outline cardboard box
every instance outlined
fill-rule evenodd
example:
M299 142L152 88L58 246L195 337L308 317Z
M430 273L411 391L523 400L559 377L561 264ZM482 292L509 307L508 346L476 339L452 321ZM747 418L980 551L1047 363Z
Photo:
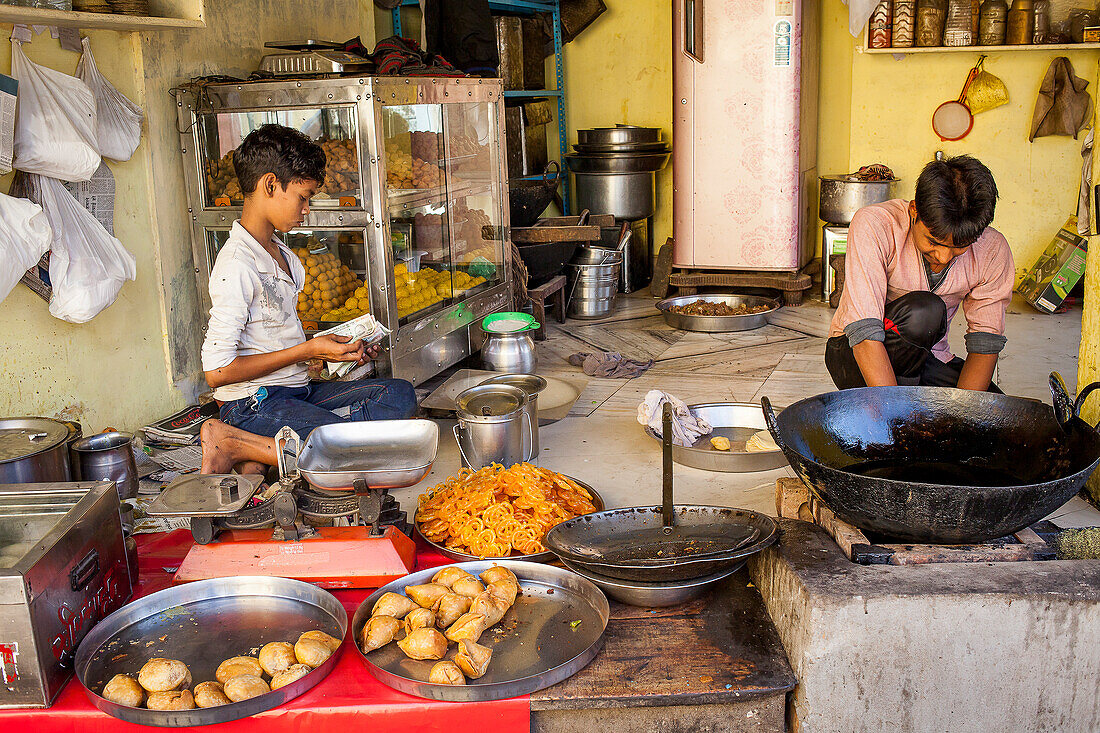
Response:
M1087 255L1087 239L1077 234L1077 219L1072 215L1028 272L1017 290L1029 303L1042 312L1054 313L1084 275Z

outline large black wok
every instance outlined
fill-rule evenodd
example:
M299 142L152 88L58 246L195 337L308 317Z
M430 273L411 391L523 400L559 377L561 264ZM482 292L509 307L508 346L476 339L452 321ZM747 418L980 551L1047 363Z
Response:
M884 387L843 390L800 400L776 415L766 397L761 401L770 431L793 467L815 495L843 519L864 530L907 541L958 544L984 541L1013 533L1048 515L1075 495L1100 461L1100 434L1078 417L1084 400L1100 383L1089 384L1073 403L1059 374L1050 374L1054 408L1037 401L982 392L932 387Z

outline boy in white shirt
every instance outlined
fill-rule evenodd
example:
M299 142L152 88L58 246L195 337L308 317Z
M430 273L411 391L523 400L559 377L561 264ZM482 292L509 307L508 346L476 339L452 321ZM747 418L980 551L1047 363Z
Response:
M366 349L361 341L349 342L348 337L322 336L307 340L296 310L297 297L304 285L305 272L298 258L274 235L298 227L309 212L309 202L323 184L326 164L325 152L305 135L288 127L268 124L249 134L234 154L234 167L245 198L241 218L220 250L210 276L211 311L209 325L202 349L203 370L220 408L220 420L209 420L202 426L202 473L228 473L235 465L243 472L261 472L255 464L275 465L277 457L274 435L287 424L304 439L315 426L346 421L331 411L349 407L349 420L406 419L416 412L415 390L407 380L377 379L310 384L307 371L309 360L364 362L379 355L378 345Z

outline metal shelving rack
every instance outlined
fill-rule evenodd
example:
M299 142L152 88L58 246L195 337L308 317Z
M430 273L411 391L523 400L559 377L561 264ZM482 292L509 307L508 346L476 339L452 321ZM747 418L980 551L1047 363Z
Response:
M555 88L542 90L507 90L503 92L505 98L556 98L560 162L564 169L565 156L568 151L567 123L565 99L565 83L563 66L560 4L559 0L489 0L490 10L532 15L538 12L550 13L552 18L555 65ZM418 0L402 0L400 5L392 9L393 34L402 36L401 7L419 7ZM565 215L572 214L567 176L562 176L562 201ZM537 179L542 176L528 176L527 178Z

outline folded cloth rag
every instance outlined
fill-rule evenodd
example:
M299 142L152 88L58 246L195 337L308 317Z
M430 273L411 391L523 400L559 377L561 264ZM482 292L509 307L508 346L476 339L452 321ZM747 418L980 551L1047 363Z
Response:
M1041 84L1033 113L1029 141L1034 141L1036 137L1052 135L1072 136L1076 140L1078 132L1087 125L1092 113L1091 95L1086 91L1087 81L1077 76L1069 59L1065 57L1057 57L1051 63Z
M654 365L654 360L642 361L627 358L616 352L603 352L599 353L575 353L568 357L568 362L575 366L581 366L584 372L590 376L610 378L634 378L640 376Z
M673 408L672 431L672 444L684 447L692 447L701 436L710 434L714 428L706 421L692 414L684 402L673 396L659 390L650 390L638 408L637 418L639 423L651 427L658 436L662 436L662 427L663 405L668 402Z

